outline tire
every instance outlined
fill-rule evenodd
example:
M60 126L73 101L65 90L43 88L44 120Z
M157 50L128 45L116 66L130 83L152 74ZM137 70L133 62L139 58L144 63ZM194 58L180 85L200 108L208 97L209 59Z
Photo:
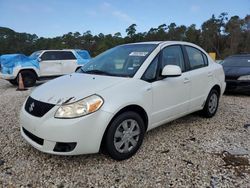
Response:
M112 122L110 126L107 131L104 142L105 149L108 155L112 158L119 161L127 159L134 155L140 147L142 143L144 137L145 131L145 127L144 122L140 116L137 113L130 111L121 114L116 117Z
M12 79L14 80L9 80L9 81L12 85L17 86L18 84L17 79Z
M33 87L35 85L37 76L36 75L33 71L27 70L22 71L20 72L22 76L23 82L25 87ZM19 76L18 74L17 81L19 84Z
M209 118L213 117L216 113L218 108L219 100L219 94L217 90L213 89L212 89L209 94L206 101L205 105L202 111L202 115L207 118Z

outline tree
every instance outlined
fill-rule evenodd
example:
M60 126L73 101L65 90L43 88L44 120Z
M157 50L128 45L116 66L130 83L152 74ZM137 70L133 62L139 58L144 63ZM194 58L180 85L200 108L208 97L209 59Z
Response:
M185 35L186 35L186 39L185 40L192 43L196 43L196 44L200 45L200 39L201 31L196 29L196 25L194 24L190 25L186 30Z
M120 32L118 32L114 34L114 37L117 38L121 38L122 36Z
M244 20L243 39L242 45L243 43L242 51L246 53L249 52L250 52L250 15L247 15Z
M167 28L168 29L167 40L176 40L175 33L176 24L175 23L171 23Z
M242 34L241 36L242 27L244 23L244 21L237 16L232 16L228 22L227 22L225 31L228 35L229 49L230 54L234 54L239 52L238 47L240 43L242 40Z
M138 25L135 24L130 25L126 30L127 34L131 39L135 34L136 32L136 26Z
M219 58L223 58L229 55L242 52L249 53L250 51L250 15L246 15L245 19L238 16L234 16L229 19L227 13L222 12L218 17L213 16L202 24L201 29L197 29L195 24L188 26L180 25L176 25L176 23L171 23L167 25L163 23L157 27L151 27L148 32L142 32L136 33L136 29L137 25L135 24L130 25L126 30L127 36L123 37L119 31L112 35L100 33L101 34L94 35L88 30L82 33L78 32L70 32L61 36L50 38L39 37L34 34L16 32L8 28L0 27L0 54L11 53L23 53L27 55L35 51L45 49L53 49L76 48L89 50L89 51L93 57L108 49L117 45L133 42L148 41L180 40L188 41L199 45L209 52L216 52Z
M223 13L218 17L220 18L215 18L215 16L213 14L211 18L203 23L201 29L202 27L201 40L201 44L204 48L206 51L211 52L215 51L220 58L221 56L221 51L220 44L222 27L224 26L224 21L226 18L227 13Z

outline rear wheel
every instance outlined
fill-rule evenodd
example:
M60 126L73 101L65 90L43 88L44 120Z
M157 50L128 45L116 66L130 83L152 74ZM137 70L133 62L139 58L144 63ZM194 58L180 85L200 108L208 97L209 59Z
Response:
M218 108L219 100L219 94L217 90L213 89L212 89L209 94L206 101L205 105L202 111L202 115L208 118L213 117L216 113Z
M145 127L144 123L142 119L137 113L130 111L131 112L126 112L121 114L115 118L108 129L105 139L105 146L106 150L110 157L116 160L122 160L130 158L131 156L135 154L140 147L142 143L144 136L145 131Z
M21 73L23 81L25 87L30 87L34 86L36 82L36 78L37 78L35 73L33 71L27 70L23 70L25 71L21 71ZM17 81L19 84L19 76L18 74Z

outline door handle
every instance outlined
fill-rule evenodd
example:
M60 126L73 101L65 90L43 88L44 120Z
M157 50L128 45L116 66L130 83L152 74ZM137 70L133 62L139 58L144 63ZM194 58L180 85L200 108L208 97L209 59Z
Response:
M146 91L150 91L152 88L153 87L148 87L147 86Z
M188 78L184 78L184 83L186 83L190 82L190 79Z
M208 72L208 77L212 77L213 76L213 72Z

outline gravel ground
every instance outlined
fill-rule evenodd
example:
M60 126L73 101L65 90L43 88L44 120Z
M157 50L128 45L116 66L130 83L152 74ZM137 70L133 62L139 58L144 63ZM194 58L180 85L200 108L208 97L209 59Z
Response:
M111 187L250 187L250 126L245 125L250 123L250 96L240 96L226 95L221 98L220 105L216 116L211 119L204 119L197 114L193 114L177 120L155 129L146 134L143 145L137 154L128 160L120 162L117 162L102 154L74 156L68 157L45 154L38 151L25 142L20 135L19 128L19 112L22 104L32 89L21 92L4 80L0 80L0 187Z

